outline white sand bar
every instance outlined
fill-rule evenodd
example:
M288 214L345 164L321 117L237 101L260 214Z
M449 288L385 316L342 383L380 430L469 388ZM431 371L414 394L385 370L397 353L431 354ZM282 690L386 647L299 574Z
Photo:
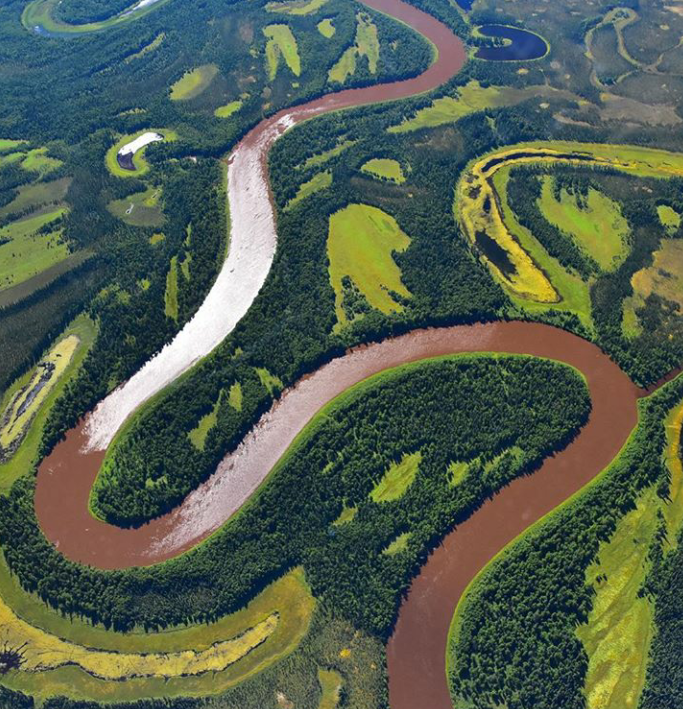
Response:
M134 154L149 144L154 142L163 141L165 137L157 132L147 131L132 141L123 146L118 152L119 155Z
M88 450L105 450L125 420L144 402L167 386L199 360L211 352L235 327L249 309L264 283L272 265L277 243L275 219L270 197L265 161L269 148L295 122L292 116L287 114L270 120L266 125L260 124L252 135L242 140L230 157L228 171L228 199L231 221L229 253L212 288L194 316L183 328L174 339L127 381L112 392L100 403L89 417L85 430L88 436ZM135 144L149 134L136 139Z

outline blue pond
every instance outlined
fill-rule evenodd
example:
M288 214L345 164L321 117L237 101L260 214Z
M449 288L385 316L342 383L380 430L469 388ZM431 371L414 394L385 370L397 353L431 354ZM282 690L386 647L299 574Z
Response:
M537 35L522 29L500 25L485 25L478 28L479 33L487 37L504 39L510 41L504 46L492 46L480 47L475 54L475 58L494 61L527 60L537 59L544 56L548 50L548 46L544 39Z

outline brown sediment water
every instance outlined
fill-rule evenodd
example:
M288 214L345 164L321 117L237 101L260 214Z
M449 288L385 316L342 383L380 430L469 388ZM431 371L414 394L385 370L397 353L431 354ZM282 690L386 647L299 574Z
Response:
M516 479L485 504L447 536L421 569L402 604L395 629L387 647L390 705L392 709L453 709L446 674L447 639L453 613L466 588L476 575L493 557L537 520L555 508L588 483L616 457L637 422L637 398L645 393L635 387L621 370L595 348L585 345L558 353L545 336L540 336L547 341L532 352L564 361L578 368L587 379L593 407L589 420L577 438L564 450L545 460L541 468L531 476Z
M413 6L399 0L363 0L367 6L402 21L431 41L437 52L434 61L425 72L415 78L362 88L343 90L292 108L285 109L262 121L240 141L228 159L228 197L231 227L229 253L212 287L197 312L174 339L127 381L100 402L86 424L84 443L90 450L105 450L127 418L145 401L171 383L222 342L246 313L257 296L271 269L277 245L277 232L267 169L267 156L272 145L287 129L307 119L336 110L408 97L436 88L456 74L464 63L466 56L463 44L445 25Z
M551 358L575 366L588 380L594 411L580 435L565 451L549 460L537 474L511 485L474 517L486 517L489 507L511 504L520 514L507 514L488 531L493 539L502 528L518 529L557 503L604 467L615 455L635 423L637 390L625 374L598 347L564 331L540 324L516 322L494 323L421 330L355 349L327 363L286 391L233 452L225 457L214 474L174 510L137 529L122 529L92 518L87 503L103 457L103 452L83 452L83 425L73 430L39 466L35 501L37 516L44 533L68 559L105 569L147 565L168 559L188 550L215 531L250 498L301 430L326 403L367 377L404 363L446 354L474 352L522 353ZM480 561L490 558L486 531L478 530L482 537L475 550Z

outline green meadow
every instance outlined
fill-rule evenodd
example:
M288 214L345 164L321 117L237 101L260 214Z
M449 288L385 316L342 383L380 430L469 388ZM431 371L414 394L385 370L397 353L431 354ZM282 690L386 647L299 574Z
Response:
M218 67L214 64L206 64L195 68L187 72L177 81L171 86L170 97L171 101L183 101L193 99L202 93L211 83L218 73Z
M335 307L339 325L343 325L348 321L343 306L344 296L343 279L348 276L371 306L386 314L401 311L404 307L394 299L393 292L407 299L412 296L401 280L401 272L393 257L393 253L407 250L411 240L400 228L394 218L376 207L360 204L352 204L330 216L327 250L328 251L330 280L335 293Z
M301 16L311 14L316 12L327 3L328 0L286 0L282 2L270 2L266 4L266 11L273 13L278 13L295 16Z
M399 184L405 182L405 177L400 163L396 160L384 158L373 158L361 166L361 171L372 176Z
M628 255L628 224L622 214L618 204L595 189L590 189L584 203L577 195L569 195L566 190L562 190L559 200L555 198L553 177L545 176L543 180L542 192L539 204L541 212L547 221L572 237L579 247L597 262L604 271L611 271L618 267Z
M329 39L334 36L336 30L334 26L333 22L331 18L326 18L317 24L317 28L321 35Z
M150 227L158 227L164 224L165 219L160 204L162 193L161 188L150 186L145 191L132 194L124 199L111 201L106 207L112 214L126 223L133 226Z
M296 194L286 205L286 209L292 208L311 195L323 189L330 187L332 183L332 173L329 171L324 171L314 175L311 179L301 184Z
M0 291L25 281L68 257L69 253L68 246L61 241L61 230L54 230L47 234L36 233L43 226L67 213L64 207L52 211L13 222L0 230Z
M415 479L417 475L422 458L422 454L419 451L412 454L405 454L400 462L393 464L386 472L370 493L370 497L373 502L380 503L393 501L399 499L403 496Z
M271 81L276 77L280 63L280 58L283 58L290 71L297 77L301 74L301 64L296 40L289 26L284 24L273 24L265 27L263 32L267 39L266 48L266 56L269 78Z

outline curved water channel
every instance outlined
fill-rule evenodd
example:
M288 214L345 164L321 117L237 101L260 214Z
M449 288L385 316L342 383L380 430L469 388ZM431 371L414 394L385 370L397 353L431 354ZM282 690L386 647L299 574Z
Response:
M234 327L258 293L270 269L276 245L275 216L268 185L266 160L269 147L287 128L304 119L335 109L408 96L436 87L460 69L465 57L463 45L442 23L399 0L366 0L367 5L400 19L430 39L438 49L438 60L421 77L379 87L343 91L267 118L244 138L229 159L229 199L232 221L230 255L200 310L174 341L110 396L41 463L38 473L35 502L37 516L44 533L67 558L107 570L155 563L182 553L210 535L248 500L293 440L322 406L352 385L383 369L434 356L465 352L521 353L551 358L574 366L586 377L593 405L590 420L567 449L548 459L535 475L514 481L450 534L425 565L401 608L397 626L388 646L389 685L391 709L451 709L445 674L445 650L449 624L455 604L471 578L501 548L533 522L586 483L614 458L635 424L638 391L625 374L595 346L564 331L536 323L504 322L415 331L380 343L359 347L328 363L284 393L233 454L227 456L213 476L170 513L138 529L123 530L91 518L87 499L109 442L131 412L213 349Z

